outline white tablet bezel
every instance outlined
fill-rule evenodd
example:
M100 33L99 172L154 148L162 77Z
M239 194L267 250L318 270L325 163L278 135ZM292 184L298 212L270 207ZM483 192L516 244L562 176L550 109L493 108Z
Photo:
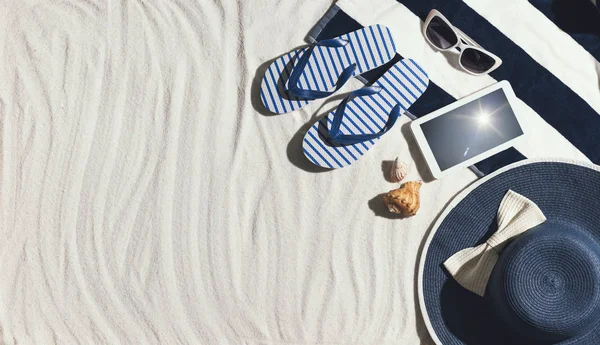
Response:
M458 100L453 103L415 120L411 123L410 127L419 148L426 161L432 176L437 179L472 165L495 154L514 146L515 142L524 135L524 131L523 126L516 109L517 98L508 81L504 80ZM523 134L520 135L504 143L445 170L441 171L423 133L421 126L423 123L443 115L451 111L494 91L502 89L507 99L509 105L514 113Z

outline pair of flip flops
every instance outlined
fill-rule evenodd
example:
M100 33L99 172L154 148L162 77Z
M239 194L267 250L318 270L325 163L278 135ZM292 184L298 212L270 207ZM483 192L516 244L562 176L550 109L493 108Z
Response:
M390 130L398 118L418 99L428 86L428 74L412 59L403 59L393 65L371 85L366 86L351 93L339 105L335 111L315 122L305 135L303 142L303 153L315 165L333 169L347 166L356 161L378 141L380 137ZM386 64L395 56L395 44L389 29L380 25L374 25L331 39L323 40L280 57L271 64L265 74L261 87L261 98L264 105L271 112L280 114L294 111L317 99L328 97L340 89L350 78Z

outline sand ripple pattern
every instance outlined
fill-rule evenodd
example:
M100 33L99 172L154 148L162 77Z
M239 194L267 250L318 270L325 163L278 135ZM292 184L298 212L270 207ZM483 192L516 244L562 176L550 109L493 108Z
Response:
M381 149L352 168L331 173L309 173L293 163L303 160L298 129L310 121L319 104L289 116L271 117L257 113L253 88L269 60L301 44L305 33L325 11L331 2L216 0L107 0L7 0L0 3L0 208L0 336L4 344L394 344L402 344L425 331L404 310L414 307L414 264L424 229L408 231L413 224L428 224L445 201L426 200L422 219L402 223L373 215L369 200L393 187L381 177L381 158L403 151L410 158L399 129Z

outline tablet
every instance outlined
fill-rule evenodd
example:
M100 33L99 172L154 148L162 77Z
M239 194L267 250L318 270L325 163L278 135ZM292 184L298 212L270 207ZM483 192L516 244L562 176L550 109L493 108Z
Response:
M418 145L434 178L438 178L474 164L514 145L515 141L524 134L517 115L515 111L516 97L508 81L502 81L457 101L432 113L411 122L411 129Z

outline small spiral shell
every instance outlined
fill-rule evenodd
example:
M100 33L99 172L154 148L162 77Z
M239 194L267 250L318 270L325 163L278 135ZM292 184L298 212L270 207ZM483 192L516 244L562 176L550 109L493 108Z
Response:
M399 160L399 157L396 157L392 165L389 176L391 182L399 182L403 180L406 176L408 173L408 169L407 165Z

